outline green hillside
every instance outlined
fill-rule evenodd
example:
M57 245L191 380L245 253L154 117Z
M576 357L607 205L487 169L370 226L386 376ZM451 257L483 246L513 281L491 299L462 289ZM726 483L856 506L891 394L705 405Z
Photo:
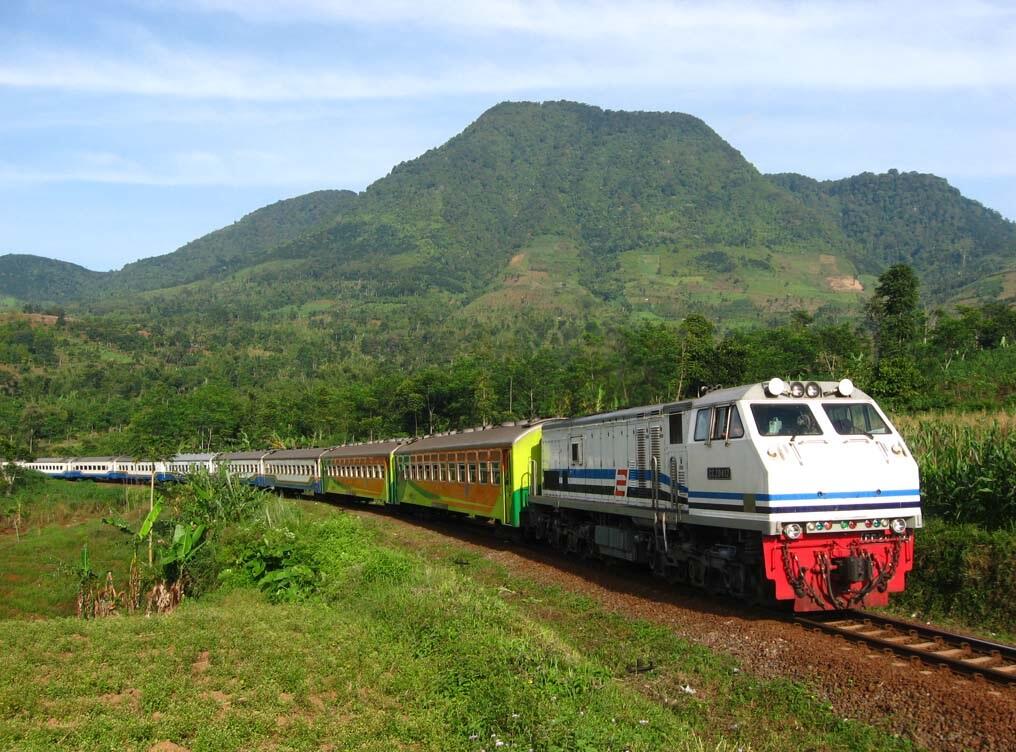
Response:
M875 276L897 260L911 263L922 277L929 303L996 295L1010 286L998 272L1013 266L1015 226L932 176L890 173L822 183L797 175L764 176L701 120L679 113L615 112L569 102L498 104L445 144L397 167L362 193L322 191L272 204L166 255L141 261L104 275L32 262L47 274L24 276L16 263L0 259L0 293L27 302L76 301L77 312L125 318L143 327L159 320L192 329L227 326L236 344L246 322L271 327L296 320L335 331L335 337L365 352L390 351L422 336L438 354L457 350L464 320L499 346L555 344L575 337L587 329L644 319L675 321L696 312L729 326L785 320L791 310L804 309L826 320L858 317Z
M1016 295L1001 276L1008 270L1016 270L1016 224L1003 218L999 213L963 196L945 180L933 175L891 170L885 174L866 173L841 180L819 182L801 175L783 174L769 176L773 182L793 192L807 206L820 212L840 226L845 234L859 246L853 258L861 269L874 275L895 262L911 265L922 277L929 300L941 302L962 292L962 297L971 298L969 286L973 285L978 297L999 297L1016 299ZM994 278L991 283L976 284L988 277Z
M127 264L120 271L106 273L94 272L74 264L27 255L0 255L0 293L34 303L96 302L115 295L118 299L125 294L170 287L199 280L214 279L263 260L266 253L341 216L354 204L357 195L350 191L327 190L315 192L278 202L254 211L227 227L217 230L187 244L172 253Z
M213 232L189 243L172 253L131 263L110 278L109 288L123 293L168 287L203 279L219 277L257 262L268 252L340 217L354 206L357 197L353 191L323 190L280 201L252 212L229 226Z
M835 222L767 179L699 119L683 114L610 112L572 102L502 104L493 108L448 143L396 168L357 197L345 193L317 227L280 243L263 236L257 251L235 252L220 264L214 234L167 256L135 264L114 276L117 297L101 296L87 302L91 312L136 315L145 320L202 317L206 323L311 317L348 335L373 340L379 330L403 339L407 328L423 328L442 352L454 346L463 317L502 336L538 344L566 339L583 330L587 320L621 322L635 316L674 320L695 311L732 323L763 321L795 308L857 316L864 285L847 253L854 248ZM253 223L256 213L223 232L261 237ZM387 335L367 347L387 347ZM131 297L124 292L151 290Z
M92 271L72 263L25 254L7 254L0 256L0 294L13 297L23 301L68 301L93 292L108 275L104 273Z

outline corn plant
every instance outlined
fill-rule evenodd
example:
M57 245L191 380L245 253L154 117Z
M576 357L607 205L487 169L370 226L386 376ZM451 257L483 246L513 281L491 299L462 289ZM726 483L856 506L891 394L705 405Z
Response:
M1009 415L974 414L965 416L939 416L903 419L898 424L919 464L925 509L931 515L948 521L976 523L989 529L1016 528L1016 421Z

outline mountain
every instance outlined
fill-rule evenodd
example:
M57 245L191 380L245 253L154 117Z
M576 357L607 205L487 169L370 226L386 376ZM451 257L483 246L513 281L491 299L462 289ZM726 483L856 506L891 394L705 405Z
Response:
M173 253L128 264L111 278L111 288L121 292L139 291L169 287L211 277L220 277L257 262L268 252L341 216L353 206L357 197L355 192L344 190L323 190L280 201L252 212L229 226L208 234L183 246Z
M0 257L0 293L26 301L60 302L79 298L84 292L93 290L107 277L106 273L92 271L72 263L25 254L7 254Z
M909 174L867 175L821 183L800 175L763 175L700 119L680 113L614 112L571 102L497 104L447 143L397 167L362 192L321 191L271 205L167 255L130 264L118 272L80 279L67 289L84 313L126 315L140 322L185 321L240 333L237 323L305 320L369 355L423 340L439 351L456 348L465 325L480 335L563 343L605 323L641 318L674 320L695 311L729 324L765 322L800 307L830 318L859 316L865 292L883 268L900 260L915 264L932 302L944 302L952 294L977 295L979 280L1013 264L1013 224L963 196L938 177ZM0 292L28 301L52 300L53 286L18 276L16 266L0 258Z
M28 255L0 255L0 292L26 301L47 303L98 299L113 294L119 295L175 286L205 279L214 279L263 260L266 253L342 215L354 204L358 194L343 190L323 190L280 201L252 212L234 223L191 242L171 253L127 264L119 271L107 273L94 272L77 265Z
M866 173L845 179L820 182L798 174L781 174L768 176L774 183L792 192L807 206L815 209L840 226L846 236L859 246L855 259L864 271L875 274L893 263L908 263L921 275L927 296L934 300L955 295L960 289L988 276L998 276L1001 270L1016 270L1016 223L1004 219L999 213L963 196L945 180L933 175L891 170L885 174ZM1004 291L999 284L983 292L992 298Z

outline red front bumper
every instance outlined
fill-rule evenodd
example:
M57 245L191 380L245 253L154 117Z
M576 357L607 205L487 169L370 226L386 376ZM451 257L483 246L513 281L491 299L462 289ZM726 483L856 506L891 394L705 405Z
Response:
M767 578L775 582L775 596L778 601L794 600L794 611L813 611L885 605L891 592L903 592L907 573L913 568L913 531L900 535L883 530L852 530L844 533L809 533L796 540L789 540L783 536L763 536L764 567Z

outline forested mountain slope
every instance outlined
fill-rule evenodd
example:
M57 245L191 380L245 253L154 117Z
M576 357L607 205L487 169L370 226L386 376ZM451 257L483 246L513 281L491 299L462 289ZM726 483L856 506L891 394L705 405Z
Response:
M132 292L169 287L211 277L218 277L259 262L265 253L337 219L353 208L357 194L346 190L323 190L280 201L257 210L228 226L188 243L173 253L128 264L111 278L109 287L122 292Z
M797 175L764 176L697 117L676 113L614 112L570 102L497 104L447 143L393 169L363 192L321 191L267 206L170 254L130 264L120 271L103 275L33 264L52 271L37 282L0 257L0 291L26 302L75 301L80 312L131 317L139 323L168 320L199 328L303 318L334 329L336 336L384 350L415 337L452 346L463 322L535 344L565 341L592 325L641 317L677 320L694 311L728 324L766 322L800 308L828 317L858 317L866 290L880 271L899 259L915 264L931 302L943 302L960 289L976 297L978 280L1012 262L1014 226L931 175L867 175L822 183Z
M370 327L428 329L426 337L442 337L464 319L481 326L524 330L524 337L543 341L570 337L589 320L624 319L634 314L674 320L694 310L728 320L754 321L798 307L856 314L862 286L844 251L852 246L837 224L767 179L699 119L683 114L610 112L569 102L504 104L496 106L446 144L397 167L312 230L262 253L233 257L233 263L183 288L169 286L138 296L91 300L87 308L100 313L127 311L160 318L206 314L213 323L314 314L354 338ZM158 261L179 264L187 248ZM130 268L116 276L119 286Z
M280 201L252 212L232 224L192 241L171 253L134 262L115 272L94 272L74 264L28 255L0 255L0 292L34 303L82 301L94 301L114 293L118 296L153 289L170 287L204 279L215 279L245 266L259 263L267 252L341 216L354 204L357 195L352 191L324 190Z
M963 196L945 180L933 175L891 170L885 174L865 173L845 179L820 182L798 174L769 175L773 182L793 192L804 204L821 212L830 220L836 222L847 236L859 246L855 261L862 270L875 274L895 263L905 263L912 266L922 278L928 299L941 301L957 293L962 287L1009 269L1016 269L1016 223L1006 220L999 213ZM987 296L1005 295L1000 282L994 288L983 290Z
M23 301L35 302L44 301L64 301L79 298L82 294L96 290L107 274L93 271L72 263L26 254L8 254L0 256L0 294L11 296Z

